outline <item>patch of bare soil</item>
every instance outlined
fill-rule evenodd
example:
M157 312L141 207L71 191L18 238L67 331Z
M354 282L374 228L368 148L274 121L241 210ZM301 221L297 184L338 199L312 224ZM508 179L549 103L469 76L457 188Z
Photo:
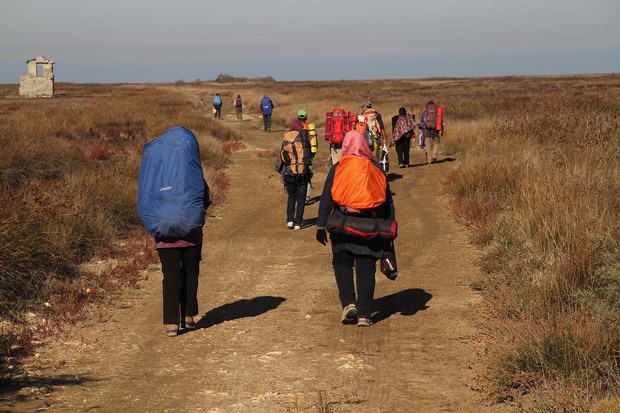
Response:
M261 151L280 147L281 132L263 133L257 120L240 122L221 121L243 133L246 148L233 154L233 163L228 172L232 183L226 206L207 219L199 292L200 314L197 330L168 339L161 324L161 273L155 265L140 290L127 291L113 308L100 309L100 313L72 329L67 340L40 347L35 358L27 359L18 390L1 393L1 411L206 412L471 412L507 410L507 406L485 406L471 387L474 377L471 366L475 356L472 315L479 298L468 285L479 270L473 263L476 253L459 227L453 222L441 193L441 179L458 165L458 159L425 166L422 151L412 148L413 168L392 170L390 175L400 228L396 246L400 270L398 279L392 282L378 272L373 323L370 328L340 325L341 310L331 264L331 251L314 240L318 201L306 209L306 226L300 232L286 229L286 195L273 168L273 160L258 156ZM328 167L316 167L313 196L320 195ZM319 164L328 157L326 145L322 143L317 158ZM393 165L397 154L391 153Z

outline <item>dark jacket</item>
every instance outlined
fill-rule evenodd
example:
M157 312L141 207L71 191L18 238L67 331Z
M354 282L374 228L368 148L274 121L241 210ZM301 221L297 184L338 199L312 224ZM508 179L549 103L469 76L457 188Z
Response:
M330 235L333 252L339 252L345 250L357 255L365 255L377 258L383 257L385 251L389 251L389 244L382 240L378 239L367 240L343 234ZM325 228L328 217L331 213L342 218L343 213L332 197L331 192L336 169L340 163L336 163L330 170L327 176L320 202L317 223L317 228ZM386 202L374 210L378 218L391 219L395 219L395 207L388 183L386 190ZM375 166L380 169L378 165Z

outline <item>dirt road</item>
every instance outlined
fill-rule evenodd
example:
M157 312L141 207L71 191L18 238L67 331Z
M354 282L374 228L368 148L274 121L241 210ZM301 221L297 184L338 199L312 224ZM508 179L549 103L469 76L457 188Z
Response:
M314 241L318 202L306 209L307 226L300 231L286 230L285 194L273 169L273 160L258 156L259 150L278 148L282 133L262 133L256 121L222 121L243 133L246 149L233 153L233 163L228 172L232 183L226 206L208 219L201 271L199 329L173 338L166 337L161 326L161 275L156 265L140 290L127 292L116 306L76 328L65 342L39 349L38 356L25 364L33 385L21 390L22 399L0 400L1 411L202 412L473 412L502 410L478 404L478 395L471 390L474 330L471 312L479 297L467 286L478 270L473 263L476 254L460 228L453 222L441 194L441 178L458 166L458 161L423 166L423 152L412 149L414 168L392 169L391 182L400 227L396 246L400 269L399 279L391 282L378 272L374 324L369 329L339 324L341 311L332 270L330 249ZM328 168L316 170L314 195L319 195ZM323 144L317 158L325 159L328 151Z

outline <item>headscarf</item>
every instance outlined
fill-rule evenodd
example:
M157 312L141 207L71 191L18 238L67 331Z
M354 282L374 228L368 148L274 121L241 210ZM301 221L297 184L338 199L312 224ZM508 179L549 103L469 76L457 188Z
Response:
M401 107L399 110L399 115L394 127L392 133L391 143L393 144L397 141L406 133L415 128L415 120L412 114L407 114L405 108Z
M347 132L343 139L341 156L354 155L359 157L366 158L374 162L377 162L375 157L370 150L368 143L364 135L356 130L351 131Z

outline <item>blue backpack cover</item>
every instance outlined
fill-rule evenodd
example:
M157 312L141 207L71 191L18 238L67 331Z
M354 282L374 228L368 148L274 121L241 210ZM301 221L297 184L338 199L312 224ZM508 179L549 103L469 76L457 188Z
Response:
M215 95L213 98L213 104L217 106L221 105L222 103L221 99L219 95Z
M181 127L172 127L159 137L144 145L139 175L137 213L151 235L159 237L183 237L189 234L191 230L204 226L205 208L205 199L207 188L200 160L199 145L193 133L188 129Z
M273 106L271 101L268 97L264 97L261 102L261 107L263 115L271 115Z

